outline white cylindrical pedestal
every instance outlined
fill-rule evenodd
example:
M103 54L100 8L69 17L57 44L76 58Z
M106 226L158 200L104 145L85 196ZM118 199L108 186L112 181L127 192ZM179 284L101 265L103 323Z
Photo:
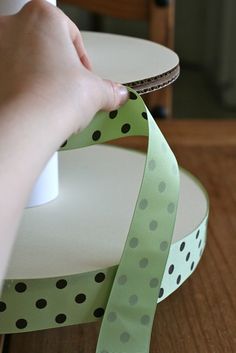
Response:
M58 156L57 151L49 161L44 169L38 178L29 198L27 205L27 207L32 207L41 205L53 200L57 197L59 192L58 173Z
M49 161L47 165L37 180L36 184L32 191L27 207L39 206L50 201L54 199L58 196L59 189L58 184L58 157L56 152ZM18 12L29 0L0 0L0 15L10 15ZM54 5L56 5L56 0L47 0Z
M0 15L10 15L18 12L29 0L0 0ZM46 0L49 2L54 5L56 5L56 0Z

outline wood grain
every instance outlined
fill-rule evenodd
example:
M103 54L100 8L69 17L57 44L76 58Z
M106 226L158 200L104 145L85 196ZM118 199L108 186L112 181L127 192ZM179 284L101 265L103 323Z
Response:
M175 2L176 1L172 0L168 6L162 6L164 7L157 6L154 0L148 0L149 12L149 38L150 40L163 45L167 47L172 49L174 48L175 10ZM149 93L147 98L148 106L152 109L158 106L163 107L166 111L167 117L172 117L172 101L173 89L171 85L162 89L157 92Z
M86 10L105 16L110 16L116 18L126 19L133 20L146 20L148 17L148 11L147 0L128 0L130 1L124 0L115 1L105 0L62 0L59 2L78 6Z
M210 199L210 214L207 246L200 264L192 276L172 295L158 305L152 333L151 353L236 353L236 231L236 125L236 121L173 121L169 123L164 121L160 125L175 153L180 164L199 178L208 191ZM99 323L94 323L31 333L12 335L10 339L8 353L53 353L94 353L99 329ZM144 149L145 139L130 139L130 146L140 149Z
M4 335L0 335L0 353L2 353L3 349L4 339Z

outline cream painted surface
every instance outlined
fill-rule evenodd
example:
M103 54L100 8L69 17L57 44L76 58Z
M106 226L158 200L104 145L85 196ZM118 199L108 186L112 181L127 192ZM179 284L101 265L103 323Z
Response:
M56 200L42 206L25 210L24 215L8 272L7 278L32 278L58 276L95 270L114 265L119 262L129 228L142 178L145 160L145 155L137 152L106 146L97 146L76 150L59 152L60 178L60 194ZM199 225L207 213L207 201L204 193L199 185L187 174L181 171L180 200L173 242L180 240Z
M176 67L179 63L178 55L169 49L160 45L147 40L119 35L91 32L84 31L82 34L85 44L92 61L94 72L100 75L101 77L123 83L133 82L157 76L169 71Z

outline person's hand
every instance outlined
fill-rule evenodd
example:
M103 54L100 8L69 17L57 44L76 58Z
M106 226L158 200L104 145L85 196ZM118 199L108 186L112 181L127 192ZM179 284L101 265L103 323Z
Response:
M25 5L18 14L10 16L0 17L0 196L0 241L2 245L0 249L0 291L7 265L14 242L21 215L35 181L50 157L71 134L86 127L98 110L116 110L128 97L127 91L123 86L103 80L92 73L90 64L79 32L75 25L57 8L42 0L34 0Z
M1 79L0 92L0 104L13 99L22 97L23 101L27 100L29 105L38 105L39 109L43 108L52 111L52 118L57 119L67 135L85 127L90 121L97 111L102 110L110 111L118 108L127 98L127 91L125 87L102 79L91 72L91 65L84 46L79 30L61 10L43 0L33 0L26 4L18 14L11 16L0 17L0 75Z

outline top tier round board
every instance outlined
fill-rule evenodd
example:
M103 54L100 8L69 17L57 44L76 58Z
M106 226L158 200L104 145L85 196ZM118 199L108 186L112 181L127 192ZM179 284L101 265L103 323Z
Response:
M82 32L82 36L87 50L93 65L93 71L103 78L115 81L129 86L136 90L140 94L142 94L165 87L177 79L179 72L179 60L177 54L171 50L161 45L147 40L126 36L93 32Z

